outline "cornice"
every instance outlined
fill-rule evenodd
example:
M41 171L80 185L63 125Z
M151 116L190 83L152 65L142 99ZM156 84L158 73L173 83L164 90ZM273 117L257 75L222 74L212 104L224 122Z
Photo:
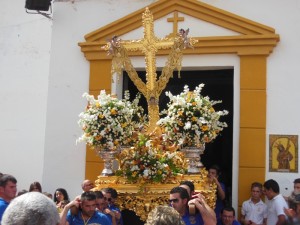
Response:
M266 34L262 35L251 35L229 36L205 37L194 37L194 39L198 40L193 49L186 49L184 54L219 54L228 53L240 55L269 55L273 50L279 40L279 35L275 34ZM89 60L112 59L107 54L101 47L107 43L103 41L99 41L97 42L85 42L79 44L83 53L84 53L86 58ZM143 56L143 52L129 52L128 54L132 56ZM168 53L167 50L159 50L156 55L164 55Z

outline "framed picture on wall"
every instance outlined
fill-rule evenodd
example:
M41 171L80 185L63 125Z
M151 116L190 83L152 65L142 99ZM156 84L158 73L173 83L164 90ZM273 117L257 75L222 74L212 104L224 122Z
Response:
M298 173L298 135L278 135L270 134L269 137L269 171L272 172L283 172Z

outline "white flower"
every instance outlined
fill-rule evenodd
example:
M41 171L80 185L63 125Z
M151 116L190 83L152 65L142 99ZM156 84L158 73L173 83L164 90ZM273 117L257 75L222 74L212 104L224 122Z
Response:
M191 128L191 122L189 121L185 123L184 129L187 130Z

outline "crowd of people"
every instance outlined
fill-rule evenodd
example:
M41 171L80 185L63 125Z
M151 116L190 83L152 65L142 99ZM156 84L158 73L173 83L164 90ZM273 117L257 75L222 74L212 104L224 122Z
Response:
M221 183L218 179L220 172L219 167L213 165L208 171L208 176L210 181L215 183L217 187L217 197L215 210L211 208L200 193L195 192L195 187L193 182L188 180L182 181L181 183L170 190L169 199L169 205L156 206L149 214L145 225L242 225L273 225L296 224L300 222L300 178L294 181L294 189L290 196L286 197L281 195L278 183L272 179L268 180L263 183L253 182L250 188L250 198L242 203L240 218L236 218L236 210L231 206L227 204L223 204L226 196L225 185ZM87 180L82 182L82 194L76 197L71 202L66 190L62 188L57 188L53 195L42 191L42 187L40 183L36 181L31 184L28 190L22 190L17 193L17 179L10 174L0 174L0 225L86 225L90 224L113 225L123 225L122 213L116 204L118 193L114 188L104 188L99 191L94 189L93 181ZM263 194L266 198L266 203L262 200Z

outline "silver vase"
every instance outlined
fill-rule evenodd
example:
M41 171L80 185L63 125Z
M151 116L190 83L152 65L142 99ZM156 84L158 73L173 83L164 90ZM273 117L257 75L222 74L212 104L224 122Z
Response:
M184 153L184 154L188 164L188 173L191 174L200 174L200 170L203 166L203 165L201 161L201 155L204 153L205 147L203 144L201 147L185 147L180 150Z
M103 159L104 163L104 168L101 173L101 176L113 176L114 174L113 166L113 162L118 154L120 153L120 149L119 148L111 150L112 149L104 149L96 148L97 154Z

